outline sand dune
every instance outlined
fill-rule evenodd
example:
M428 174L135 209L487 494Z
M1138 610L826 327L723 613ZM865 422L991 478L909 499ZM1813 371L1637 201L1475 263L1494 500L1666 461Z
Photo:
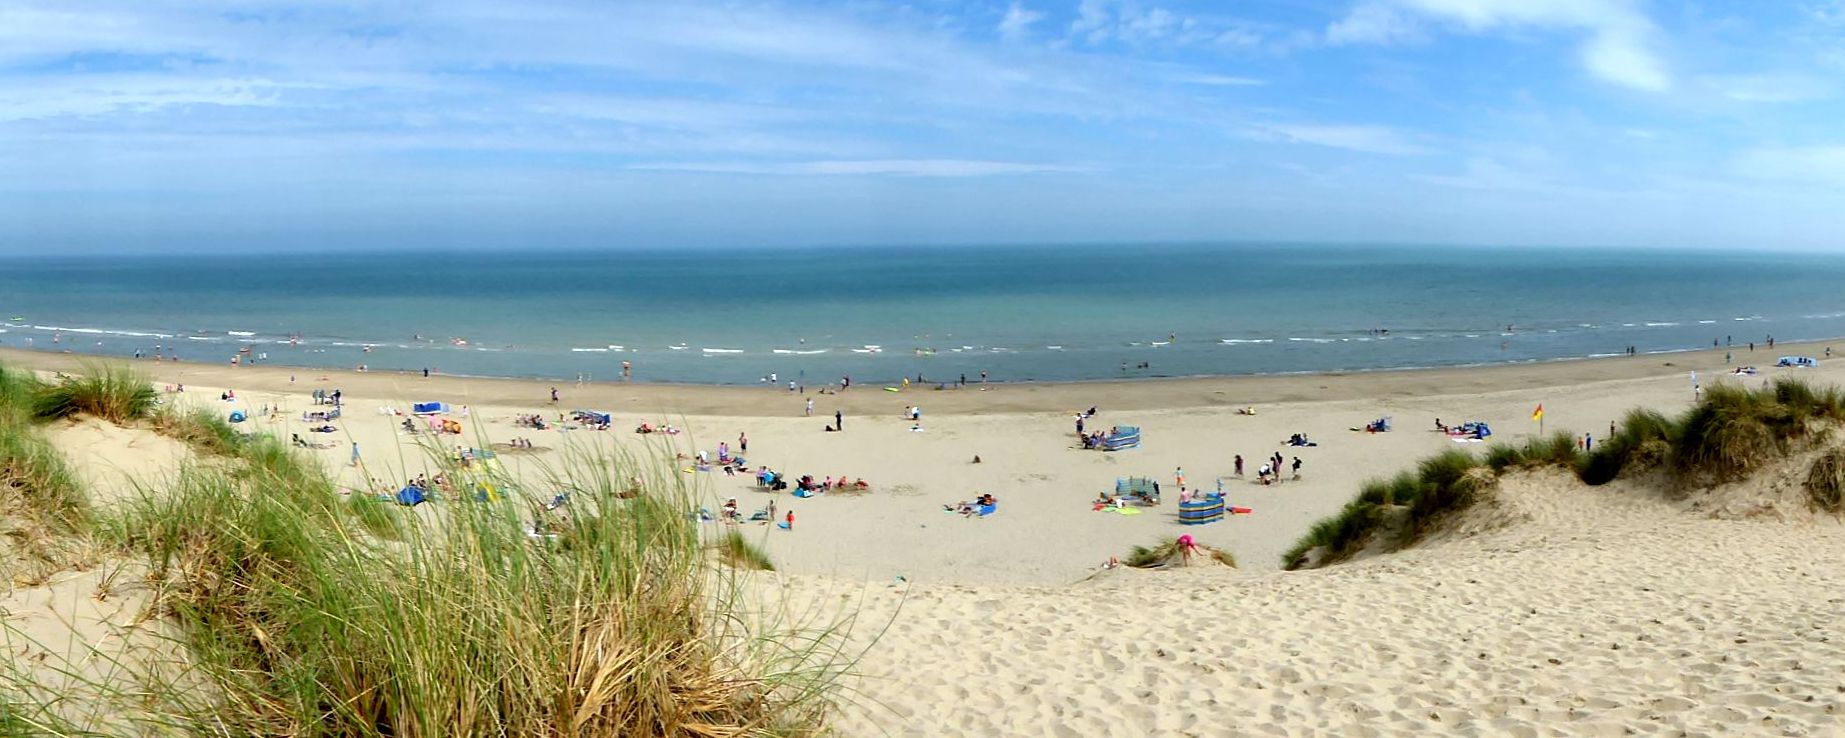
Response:
M947 735L1618 735L1731 731L1768 735L1838 735L1845 730L1845 647L1834 627L1845 606L1845 529L1835 522L1779 523L1699 518L1647 493L1618 488L1590 490L1567 480L1519 479L1503 485L1502 529L1325 570L1251 575L1209 571L1131 572L1060 588L931 586L873 588L866 618L895 617L866 658L865 701L845 717L846 734Z

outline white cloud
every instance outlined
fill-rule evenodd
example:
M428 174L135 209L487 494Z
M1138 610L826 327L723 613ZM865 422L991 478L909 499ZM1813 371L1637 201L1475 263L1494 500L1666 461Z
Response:
M1174 80L1183 83L1208 86L1235 87L1263 86L1267 84L1265 80L1247 77L1238 76L1207 74L1179 76Z
M1130 44L1214 45L1232 47L1252 46L1263 42L1263 35L1249 25L1225 18L1178 13L1163 7L1144 5L1134 0L1082 0L1077 9L1077 18L1071 23L1070 36L1096 45L1112 40Z
M1422 41L1425 34L1415 19L1396 7L1378 2L1367 2L1356 7L1344 18L1328 26L1325 33L1326 41L1336 45L1345 44L1389 44Z
M1260 138L1317 145L1371 153L1405 156L1430 153L1429 149L1414 142L1396 129L1380 126L1358 125L1284 124L1257 128L1252 133Z
M1646 91L1664 91L1672 86L1671 74L1654 50L1658 34L1657 26L1629 0L1367 0L1326 30L1329 43L1394 43L1417 39L1414 26L1406 16L1417 16L1479 34L1508 29L1531 28L1578 31L1588 34L1578 51L1581 62L1592 75L1614 84Z
M250 107L275 105L283 85L264 79L242 78L195 78L142 75L94 75L74 78L59 77L35 80L25 87L0 86L0 122L46 119L73 116L97 116L118 113L146 113L173 106L200 105Z
M1017 40L1023 37L1033 25L1045 17L1043 12L1026 9L1021 2L1016 0L1009 5L1005 15L999 24L997 29L1002 38L1009 40Z
M1046 173L1070 173L1094 171L1092 167L997 161L946 159L891 159L887 160L833 160L775 163L745 162L658 162L634 164L626 168L637 170L803 176L833 176L888 175L920 177L973 177Z
M1815 77L1797 74L1758 74L1754 75L1719 75L1702 77L1699 81L1717 94L1729 99L1744 102L1782 103L1805 102L1831 97L1836 91L1835 83Z

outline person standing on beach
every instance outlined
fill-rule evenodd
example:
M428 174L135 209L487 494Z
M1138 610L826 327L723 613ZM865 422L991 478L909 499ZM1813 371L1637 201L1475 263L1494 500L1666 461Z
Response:
M1297 456L1292 459L1291 467L1292 475L1292 479L1298 481L1300 478L1300 471L1303 465L1302 460Z
M814 402L812 398L808 398L805 402L805 408L804 415L807 417L811 417L814 409Z
M351 449L351 458L350 465L354 467L358 467L360 456L359 443L353 442Z
M560 400L559 390L555 387L550 387L550 403L553 405L557 405Z
M1175 467L1175 484L1182 489L1185 487L1185 477L1183 468L1181 467Z
M988 372L984 370L980 372L981 383L986 384L988 380Z
M1234 475L1240 478L1245 476L1244 458L1239 454L1234 456Z
M835 415L835 429L843 432L843 414L841 410L836 410Z
M624 360L622 363L622 378L625 382L631 380L631 371L632 367L630 361Z
M422 376L426 379L430 377L430 369L426 366L422 371Z

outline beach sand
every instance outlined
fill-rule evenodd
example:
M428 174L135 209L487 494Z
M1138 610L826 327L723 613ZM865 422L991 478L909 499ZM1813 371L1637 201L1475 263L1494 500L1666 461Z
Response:
M1367 478L1391 475L1456 444L1433 430L1435 422L1488 421L1503 442L1535 435L1532 408L1543 403L1546 430L1602 434L1630 407L1673 413L1693 402L1692 369L1708 385L1726 370L1721 350L1612 359L1427 371L977 387L892 393L869 387L816 397L815 417L801 417L803 398L780 389L601 384L583 387L545 382L139 362L159 386L186 384L167 400L228 412L283 408L243 427L333 442L318 454L345 486L391 490L424 469L422 448L383 409L434 399L469 409L464 434L440 442L475 447L523 436L548 451L500 458L542 500L544 467L568 461L567 447L600 444L653 453L695 453L749 434L749 461L793 473L867 479L870 492L801 499L759 491L750 477L688 472L712 508L734 495L745 513L770 503L798 517L792 531L747 524L781 572L764 576L787 595L861 607L856 644L889 625L860 662L859 703L841 717L845 735L1426 735L1591 735L1725 730L1759 734L1840 735L1845 647L1827 634L1845 608L1845 536L1836 522L1713 519L1655 495L1579 487L1558 478L1508 482L1505 505L1473 535L1317 572L1278 572L1278 556L1313 523L1341 507ZM1182 532L1236 555L1240 570L1098 571L1102 561ZM1223 489L1252 513L1194 529L1176 525L1176 469L1194 487ZM1167 485L1165 505L1133 517L1092 510L1089 502L1124 476L1152 476ZM1071 412L1098 406L1091 428L1133 424L1144 428L1143 448L1108 454L1076 448ZM513 416L576 408L613 412L613 431L514 428ZM1244 456L1249 474L1272 452L1303 459L1302 479L1268 487L1230 476L1234 453ZM305 433L310 389L342 389L346 406L336 434ZM1774 355L1823 352L1823 344L1755 351L1756 384L1786 373L1838 383L1845 363L1808 370L1770 369ZM3 351L0 363L77 371L76 356ZM941 508L984 492L998 496L998 513L971 520ZM679 436L632 434L641 421L684 427ZM1388 414L1397 430L1374 435L1349 430ZM910 404L923 406L922 432L899 414ZM1318 447L1284 448L1290 433L1306 433ZM823 433L837 408L847 416L844 433ZM549 386L564 393L559 408L547 405Z

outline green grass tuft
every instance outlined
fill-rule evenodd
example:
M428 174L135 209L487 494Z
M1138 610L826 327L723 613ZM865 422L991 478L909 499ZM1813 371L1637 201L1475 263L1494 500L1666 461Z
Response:
M1554 467L1577 471L1585 461L1585 456L1578 446L1576 436L1568 432L1559 432L1546 436L1529 438L1522 445L1496 444L1486 454L1486 464L1498 474L1512 468L1531 469L1542 467Z
M753 570L772 571L776 568L766 553L760 547L746 539L740 532L732 531L721 538L717 547L724 562L734 567Z
M131 524L122 526L125 545L149 559L161 600L193 663L185 678L146 679L150 721L184 734L342 736L469 735L785 735L820 733L834 683L843 671L833 630L782 632L745 627L743 596L702 544L691 491L681 475L608 454L569 464L547 489L569 494L570 506L546 518L545 535L535 535L516 481L479 466L441 468L455 490L432 503L442 525L426 527L383 502L358 494L344 501L318 466L265 435L238 444L232 462L190 468L167 496L144 499ZM645 475L646 495L621 500L618 487L636 472ZM498 498L481 501L470 491L492 485ZM763 557L738 537L735 548ZM189 681L209 689L173 688Z
M162 434L183 442L199 452L213 456L228 457L236 456L249 439L225 419L205 408L196 408L189 411L181 411L174 408L166 408L152 415L154 429Z
M1153 546L1133 546L1128 556L1120 561L1123 565L1134 568L1149 569L1163 567L1180 556L1180 546L1176 537L1170 537ZM1230 552L1199 544L1195 544L1200 553L1222 564L1233 568L1237 566L1234 557Z
M1845 448L1834 448L1826 451L1814 460L1805 482L1811 504L1818 510L1835 514L1845 514Z
M1487 463L1467 451L1452 449L1422 460L1414 471L1406 471L1388 480L1371 480L1364 483L1358 496L1334 515L1316 522L1282 557L1283 568L1292 570L1310 565L1321 566L1347 559L1377 540L1387 550L1396 550L1409 545L1431 531L1437 522L1474 504L1497 480ZM1309 558L1317 549L1318 559ZM1388 525L1394 521L1402 525Z
M115 364L86 364L83 375L62 377L58 382L39 388L33 406L34 414L43 419L66 418L81 414L92 415L118 424L145 417L155 408L158 398L151 384L139 373L127 367Z

